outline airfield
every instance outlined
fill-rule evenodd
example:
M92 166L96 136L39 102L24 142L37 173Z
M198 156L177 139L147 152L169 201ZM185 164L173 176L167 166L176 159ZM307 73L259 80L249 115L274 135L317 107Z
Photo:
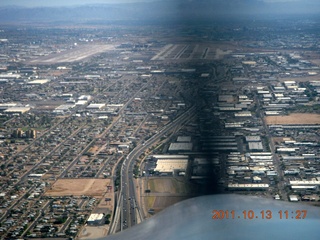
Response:
M27 64L33 65L34 64L42 64L47 65L66 62L68 63L83 60L92 56L103 52L110 51L115 49L115 45L109 44L87 44L85 45L78 45L71 49L62 52L39 57L31 60L27 61Z

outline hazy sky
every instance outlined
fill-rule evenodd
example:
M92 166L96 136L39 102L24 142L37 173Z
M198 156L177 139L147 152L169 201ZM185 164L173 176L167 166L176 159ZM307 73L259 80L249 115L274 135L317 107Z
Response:
M154 0L0 0L0 6L11 5L24 6L28 7L43 6L62 6L81 5L85 4L106 3L120 3L141 2L145 2L156 1Z
M62 6L81 5L85 4L104 3L120 3L145 2L158 1L156 0L0 0L0 6L13 5L30 7L43 6ZM294 1L302 1L306 2L313 1L315 0L263 0L261 1L271 2L275 2ZM191 0L187 0L185 1L189 1ZM229 0L224 0L227 1Z

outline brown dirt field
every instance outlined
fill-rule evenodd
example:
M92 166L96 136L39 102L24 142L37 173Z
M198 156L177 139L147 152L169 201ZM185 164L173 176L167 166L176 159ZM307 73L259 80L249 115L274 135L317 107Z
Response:
M105 237L107 234L109 229L109 225L105 225L101 226L85 226L81 231L79 235L79 239L83 240L86 239L93 239Z
M316 65L320 66L320 59L313 59L309 61Z
M145 199L147 209L153 208L155 201L155 197L151 196L147 197Z
M183 197L165 196L156 196L158 197L152 196L148 196L150 197L146 197L144 200L146 203L146 209L154 209L155 213L155 214L168 207L174 204L184 200L188 199L188 197ZM147 216L151 216L151 214L147 214Z
M151 189L151 193L144 195L143 199L145 206L145 210L151 209L155 209L155 214L168 207L176 203L189 198L196 192L195 186L191 185L187 183L182 180L181 181L177 179L170 177L162 177L158 178L148 179L148 185L147 189ZM150 214L146 214L147 216L151 216Z
M176 179L172 178L158 178L154 179L149 179L148 184L148 188L152 191L150 192L165 193L172 193L170 194L179 193L187 193L187 188L186 183L177 181Z
M172 179L150 179L148 183L148 185L152 192L170 193L174 193L174 188L172 183Z
M107 186L111 184L109 179L59 179L53 184L52 188L45 193L45 195L50 196L68 196L72 195L77 196L85 195L90 196L95 196L100 197L104 195L107 190Z
M320 77L319 74L318 75L310 76L296 77L280 78L279 79L280 82L290 81L294 81L298 83L298 82L302 82L315 81L319 80Z
M269 116L265 117L265 120L268 125L277 124L287 125L294 124L298 125L309 124L320 124L320 114L299 113L294 113L287 116Z
M99 148L98 146L95 146L91 147L88 151L88 152L93 153L93 154L97 152Z
M17 149L17 152L19 152L23 150L23 149L27 147L27 145L16 145Z

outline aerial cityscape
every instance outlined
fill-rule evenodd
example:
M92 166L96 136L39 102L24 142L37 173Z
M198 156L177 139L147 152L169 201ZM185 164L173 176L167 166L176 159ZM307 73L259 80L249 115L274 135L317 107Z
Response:
M161 20L158 13L155 22L140 18L131 21L131 11L137 12L129 3L128 13L116 5L110 15L124 14L129 18L110 20L86 16L80 21L64 8L46 8L0 7L0 31L0 239L91 239L104 238L131 228L156 216L165 209L182 201L206 195L235 194L304 205L319 207L318 224L320 217L320 24L319 17L311 15L264 17L232 17L204 20L201 15L193 22L169 17ZM87 9L100 17L99 7L85 5L74 12L81 13ZM211 218L235 217L233 212L222 211ZM279 217L288 219L288 213L282 210ZM267 218L268 211L262 211L258 217ZM307 213L302 211L296 217L307 218ZM251 216L245 212L241 217L246 218ZM47 15L45 21L41 21L43 13ZM68 21L62 21L64 15L68 15Z

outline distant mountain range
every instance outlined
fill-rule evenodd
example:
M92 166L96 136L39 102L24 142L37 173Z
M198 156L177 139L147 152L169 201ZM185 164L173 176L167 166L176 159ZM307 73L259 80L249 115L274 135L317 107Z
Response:
M320 1L313 1L305 2L301 1L281 2L275 3L256 0L166 0L157 2L118 4L102 4L86 5L70 7L40 7L32 8L12 6L4 7L0 8L0 23L6 24L11 23L50 23L59 22L82 23L103 22L107 21L116 22L122 21L133 22L147 22L151 23L177 21L202 21L220 19L227 20L230 18L262 17L267 18L275 16L279 17L291 15L304 14L315 15L320 14Z

